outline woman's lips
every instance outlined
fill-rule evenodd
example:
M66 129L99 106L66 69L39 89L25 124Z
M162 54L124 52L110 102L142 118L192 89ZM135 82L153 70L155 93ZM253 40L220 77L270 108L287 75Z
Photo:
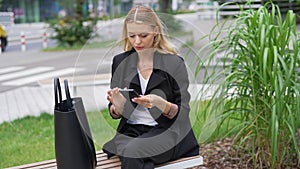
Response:
M135 49L138 50L142 50L144 48L140 46L136 46Z

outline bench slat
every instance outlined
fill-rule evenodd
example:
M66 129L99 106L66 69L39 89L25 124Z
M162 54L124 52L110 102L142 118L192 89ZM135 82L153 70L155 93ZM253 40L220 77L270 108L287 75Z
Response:
M114 159L110 159L108 160L106 159L102 161L98 161L97 164L98 165L100 165L98 166L108 164L118 162L121 160L118 158L112 158Z
M45 160L47 161L38 162L30 164L26 164L21 166L11 167L6 169L25 169L29 168L27 169L31 168L30 169L34 167L39 166L43 167L45 165L51 164L55 164L56 167L56 160Z
M185 158L177 159L179 160L172 161L156 167L155 169L180 169L193 167L203 164L203 157L199 155L197 156L189 157Z
M197 156L183 158L163 164L156 166L156 168L154 169L177 169L188 168L200 165L204 164L203 163L203 157L199 155ZM116 156L109 159L107 159L107 156L104 152L100 151L96 153L97 163L96 169L119 169L121 168L121 164L120 159ZM52 160L48 160L40 162L33 163L31 164L27 164L19 166L8 168L6 169L57 169L56 162L55 158Z
M113 168L120 169L121 167L121 162L119 161L116 162L103 165L98 165L100 166L97 165L96 169L109 169Z
M57 166L55 162L53 163L51 163L38 166L35 166L27 168L25 169L39 169L43 168L44 169L57 168Z

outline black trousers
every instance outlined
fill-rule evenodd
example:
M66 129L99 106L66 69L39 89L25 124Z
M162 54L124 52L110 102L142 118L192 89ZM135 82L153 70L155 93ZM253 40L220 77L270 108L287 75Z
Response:
M118 153L121 160L122 169L153 169L155 164L163 163L171 160L174 152L174 147L170 148L170 146L175 139L170 135L162 138L153 136L157 129L151 126L141 125L125 124L124 131L122 135L118 135L115 141L117 148Z

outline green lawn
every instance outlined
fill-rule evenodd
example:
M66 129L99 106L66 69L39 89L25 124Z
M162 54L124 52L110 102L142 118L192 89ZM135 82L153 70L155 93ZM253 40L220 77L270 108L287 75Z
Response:
M0 124L0 145L1 149L0 154L0 168L2 168L35 162L49 159L53 159L55 155L54 152L54 130L53 126L54 126L53 116L48 114L43 114L39 117L26 117L22 119L19 119L9 123L7 122Z
M75 45L71 47L59 46L43 49L43 51L48 52L64 51L67 50L76 50L89 49L102 48L106 48L114 46L117 41L115 40L108 40L110 41L93 42L86 43L84 46L77 46Z

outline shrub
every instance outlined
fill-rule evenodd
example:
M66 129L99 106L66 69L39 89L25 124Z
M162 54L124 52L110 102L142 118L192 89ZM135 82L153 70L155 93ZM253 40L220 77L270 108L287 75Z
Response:
M83 45L91 38L96 35L93 34L95 23L94 21L84 21L80 19L79 20L75 18L64 18L58 21L60 22L58 23L51 24L51 26L56 34L51 38L58 40L58 45L62 46L69 47L76 45L82 46Z

